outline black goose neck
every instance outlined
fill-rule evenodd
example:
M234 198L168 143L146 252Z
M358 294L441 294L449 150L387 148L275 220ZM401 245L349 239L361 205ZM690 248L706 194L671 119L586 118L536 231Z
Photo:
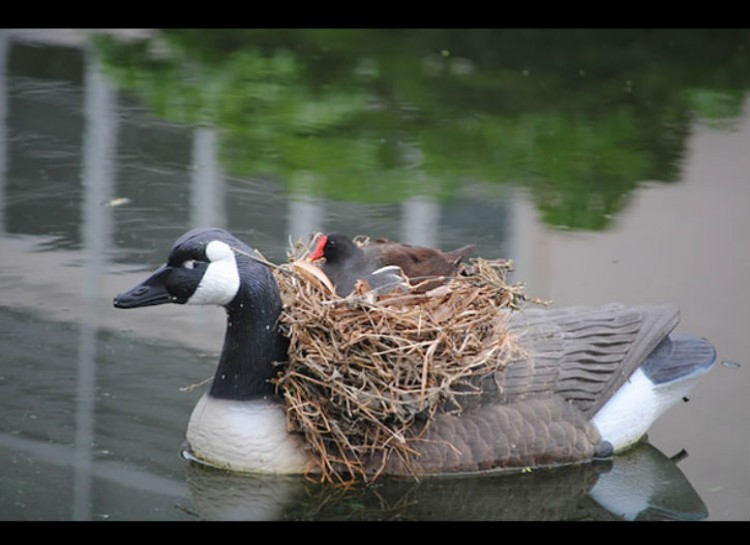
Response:
M240 275L240 289L231 303L226 306L227 322L224 343L218 366L209 394L216 398L236 400L247 400L273 395L274 390L270 380L274 375L274 362L287 361L288 340L279 332L278 321L282 306L276 282L267 267L238 256Z

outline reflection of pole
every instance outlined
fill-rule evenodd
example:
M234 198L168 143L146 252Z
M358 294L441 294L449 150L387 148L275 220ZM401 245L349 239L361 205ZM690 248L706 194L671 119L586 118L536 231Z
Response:
M433 198L425 196L416 196L408 199L401 204L401 241L412 244L433 247L439 247L440 204Z
M217 158L217 136L215 127L195 127L193 134L191 189L191 227L226 227L225 186L224 180ZM196 330L205 326L207 318L206 308L194 306L189 309L192 325Z
M211 127L199 127L194 130L192 159L193 159L191 200L192 208L191 221L193 227L226 227L225 190L225 186L216 155L217 151L217 145L216 130Z
M85 49L84 107L83 172L82 178L84 194L82 231L83 265L82 307L88 316L82 322L79 346L76 406L76 429L74 451L74 479L73 520L91 519L92 491L95 394L96 333L97 296L101 289L100 283L105 267L105 253L111 242L111 208L102 205L111 200L114 175L114 165L116 120L115 107L116 97L114 91L105 81L99 69L98 60L94 51Z
M317 199L313 197L303 197L291 195L288 200L288 233L293 243L300 239L306 242L310 235L318 231L322 230L321 221L325 209L322 203Z
M508 209L507 219L508 231L508 257L512 259L514 264L513 279L522 280L527 287L527 292L542 298L547 298L551 297L549 280L552 267L550 260L550 242L547 228L540 222L538 212L534 206L532 200L524 190L517 190Z
M8 99L7 80L7 69L9 50L9 39L6 31L0 28L0 235L5 231L4 213L5 211L5 190L8 152L7 143L7 103Z
M300 239L306 242L310 235L323 229L322 220L325 213L324 202L316 196L316 190L320 183L314 174L307 172L297 172L290 181L291 190L287 201L288 205L287 214L287 232L293 243Z

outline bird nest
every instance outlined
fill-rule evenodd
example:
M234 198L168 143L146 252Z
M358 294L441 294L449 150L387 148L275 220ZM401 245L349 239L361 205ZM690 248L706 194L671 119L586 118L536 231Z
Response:
M303 258L308 250L299 243L290 255L290 263L274 269L284 305L280 320L283 333L290 339L289 360L280 365L274 384L287 409L288 430L303 434L325 481L345 483L357 480L375 480L392 456L400 457L406 467L419 455L414 443L425 433L437 411L461 412L461 396L479 395L478 382L524 354L507 327L508 310L517 309L527 299L520 286L505 283L511 263L501 260L474 259L464 265L458 275L426 293L419 293L416 285L411 291L376 296L361 282L347 298L338 297L320 269ZM373 468L371 460L380 460Z

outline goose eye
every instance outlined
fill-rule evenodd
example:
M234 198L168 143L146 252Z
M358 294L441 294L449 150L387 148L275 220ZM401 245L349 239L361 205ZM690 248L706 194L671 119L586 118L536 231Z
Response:
M194 269L196 266L197 261L193 259L189 259L182 263L182 267L188 269Z

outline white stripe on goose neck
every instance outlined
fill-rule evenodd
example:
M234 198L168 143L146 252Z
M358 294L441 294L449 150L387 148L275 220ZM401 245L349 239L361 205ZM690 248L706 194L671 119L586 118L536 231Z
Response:
M216 240L209 243L206 247L206 256L210 262L199 284L194 293L186 303L191 304L203 305L208 304L225 305L232 301L240 288L240 279L235 254L229 245L224 242Z

